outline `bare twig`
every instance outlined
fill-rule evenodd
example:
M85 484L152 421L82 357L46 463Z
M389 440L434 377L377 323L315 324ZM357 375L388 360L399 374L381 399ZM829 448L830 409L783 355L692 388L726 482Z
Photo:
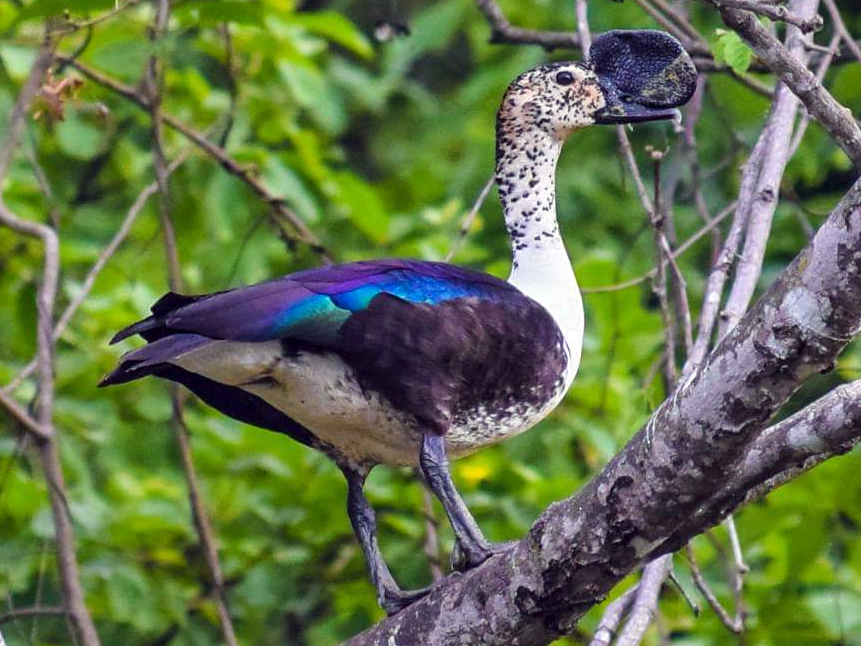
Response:
M861 48L855 40L851 36L843 20L839 10L834 0L823 0L825 5L832 20L836 34L840 36L854 57L861 63Z
M433 582L441 580L444 576L442 567L442 563L438 533L439 521L434 510L433 503L433 498L422 477L419 476L418 479L422 487L423 501L423 513L425 521L425 539L423 547L425 555L428 557Z
M822 17L815 13L811 16L791 11L786 5L776 4L771 4L754 0L708 0L719 9L725 7L749 11L775 21L781 21L796 27L803 33L808 33L820 30L824 25Z
M116 252L127 236L138 216L151 196L157 192L158 186L156 182L151 182L137 197L130 208L117 231L88 271L81 285L69 302L56 323L53 330L53 338L56 343L62 336L78 309L86 299L101 272ZM35 358L23 368L4 388L0 389L0 395L12 392L35 371L37 364ZM168 172L172 173L189 157L191 150L186 150L168 165Z
M592 39L588 21L588 11L587 0L575 0L575 15L577 23L577 30L583 53L590 53Z
M211 524L200 491L187 429L183 415L183 398L179 385L171 385L172 413L172 426L179 450L188 491L193 520L213 584L214 599L224 640L228 646L238 646L227 603L223 576ZM159 217L163 233L170 288L174 291L182 291L183 283L176 237L171 217L169 177L170 173L164 152L161 110L161 96L163 87L164 63L154 54L149 61L144 82L146 104L151 115L153 160L159 196ZM157 42L163 35L168 25L170 0L157 0L156 15L150 38Z
M694 37L683 28L678 25L678 21L668 17L658 10L653 3L648 0L635 0L636 4L639 6L657 22L662 27L678 39L690 50L698 44L701 39Z
M821 83L831 65L838 50L841 39L840 34L834 33L827 49L826 55L820 58L815 74L816 79ZM810 121L810 115L804 108L795 129L792 142L790 146L790 159L794 156L798 150L805 134Z
M36 606L13 609L8 611L0 615L0 627L4 624L18 619L39 617L46 616L63 616L67 615L66 609L62 606Z
M0 146L0 179L5 177L14 154L20 142L21 136L25 126L25 115L31 103L37 94L44 78L53 60L55 45L50 35L46 35L45 41L40 49L27 78L14 105L7 125L5 138Z
M46 480L54 525L58 567L64 602L84 646L99 646L99 639L91 617L85 605L75 550L75 539L66 497L66 489L57 446L53 436L54 379L53 370L54 356L53 327L52 320L59 276L59 243L55 231L46 225L19 218L4 204L0 195L0 223L21 234L39 239L42 243L44 251L43 270L37 294L37 326L38 404L35 420L47 436L38 438L37 444L42 466ZM0 185L8 169L23 130L26 112L41 83L53 59L55 46L49 30L12 111L6 130L7 136L0 149Z
M736 269L735 278L722 315L720 338L733 328L747 308L753 295L760 274L767 241L770 233L772 219L777 205L780 183L788 158L792 128L797 107L797 98L782 84L778 89L768 121L760 136L765 143L754 185L750 193L740 197L740 208L746 207L747 213L743 216L747 225L744 245Z
M685 32L689 41L695 42L699 42L701 46L707 46L702 41L702 36L696 28L691 24L681 3L676 7L672 6L665 0L650 0L651 4L659 10Z
M606 607L589 646L610 646L622 621L628 613L637 595L638 585L634 585L628 589Z
M747 308L757 285L771 228L772 219L777 205L781 179L788 161L791 148L792 128L799 101L787 87L781 84L777 88L769 117L759 139L765 139L765 146L753 189L748 200L740 196L740 203L747 207L747 229L744 245L736 269L735 278L723 314L720 337L733 328ZM787 53L806 64L803 35L794 27L790 25L787 29ZM790 5L803 15L814 14L819 0L792 0Z
M470 210L464 218L459 229L457 237L445 257L446 262L450 261L462 246L471 229L473 223L476 217L488 195L494 183L495 179L492 174L483 187L472 206Z
M617 137L620 150L633 179L637 195L647 215L652 226L655 238L657 252L659 256L656 263L653 285L653 291L659 300L661 308L665 342L665 349L666 359L664 363L665 385L668 389L675 380L676 375L675 352L675 328L669 305L666 276L667 258L663 256L664 248L662 241L663 235L663 217L658 211L656 204L652 202L648 195L628 138L623 126L617 126ZM656 188L659 184L659 177L656 177ZM656 189L656 198L660 194Z
M685 549L689 567L691 572L694 583L712 609L727 629L734 634L741 634L744 630L744 619L742 615L738 614L732 618L728 613L706 581L700 569L690 542Z
M658 600L663 583L669 575L672 569L672 554L667 554L651 562L645 566L638 588L637 593L624 628L615 642L616 646L637 646L642 640L644 634L653 621L658 604Z
M718 316L725 286L731 268L734 262L746 228L749 205L755 185L755 181L767 146L767 139L760 136L743 169L741 185L732 223L717 260L713 266L708 278L698 321L697 334L692 350L687 360L683 373L690 374L703 362L711 346L713 333Z
M34 434L36 438L45 441L50 440L54 435L52 427L44 427L9 395L4 391L0 389L0 404L16 419L20 422L24 429ZM0 223L3 223L3 207L0 205Z
M227 153L223 148L208 140L206 136L173 116L162 111L159 116L164 123L194 143L214 159L229 173L240 179L256 194L271 207L273 220L289 243L300 242L306 245L324 260L331 261L331 254L293 210L288 207L285 198L279 197L270 192L258 178L254 176L251 168L242 165ZM72 66L92 81L122 96L145 110L149 110L146 97L133 88L118 81L101 72L67 56L58 55L58 60ZM291 234L284 227L285 223L296 234Z
M188 431L182 413L182 400L177 386L172 394L173 418L173 427L178 444L189 494L189 498L192 516L207 566L212 578L214 600L219 617L223 637L227 646L238 646L227 602L224 577L221 569L214 535L201 493L193 460Z
M476 4L484 16L491 28L491 42L496 43L525 44L533 44L541 46L548 50L560 48L569 49L581 49L582 43L576 34L568 32L556 32L540 31L522 28L511 25L504 13L495 0L476 0Z
M671 259L676 260L686 252L705 235L716 230L717 226L736 208L736 202L732 202L708 223L693 234L673 251ZM585 294L606 293L624 290L643 283L653 278L657 272L657 268L653 268L647 272L635 278L611 285L588 287L581 288L581 292Z
M720 11L724 23L739 34L753 49L756 54L803 102L811 116L817 120L846 154L857 168L861 168L861 129L849 111L834 99L804 64L791 54L787 48L777 40L771 32L760 24L753 13L721 6Z
M174 291L182 291L182 279L175 231L171 220L170 207L169 174L164 148L161 112L162 89L164 80L164 64L155 53L149 59L143 82L145 102L151 117L153 163L159 195L158 206L159 217L163 235L166 254L170 289ZM154 43L160 40L166 29L169 18L170 0L157 0L155 22L151 29L150 38Z

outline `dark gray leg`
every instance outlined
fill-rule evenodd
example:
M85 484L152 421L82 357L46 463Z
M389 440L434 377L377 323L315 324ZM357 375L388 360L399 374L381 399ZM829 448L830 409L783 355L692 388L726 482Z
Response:
M445 450L444 437L431 433L423 433L420 455L420 465L428 486L441 502L450 522L457 539L452 558L452 565L455 569L464 570L479 565L496 552L506 548L508 544L493 545L488 542L456 489L450 474L449 465Z
M377 529L374 511L363 492L364 482L368 471L360 472L354 469L341 467L348 484L347 511L355 533L363 549L372 582L376 590L379 603L386 613L392 615L428 593L428 588L410 591L402 590L394 580L379 548L377 540Z

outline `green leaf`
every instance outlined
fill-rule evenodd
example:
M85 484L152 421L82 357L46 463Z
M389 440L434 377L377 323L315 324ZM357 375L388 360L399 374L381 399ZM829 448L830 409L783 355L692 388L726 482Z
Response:
M753 58L753 52L735 31L723 30L717 30L718 37L712 46L716 61L728 65L732 70L738 74L745 74L749 68Z
M114 9L115 0L35 0L23 7L16 20L23 21L69 13L77 15L85 15L92 11Z
M372 187L350 172L340 172L333 177L336 188L334 197L340 208L350 219L355 226L376 243L381 243L387 239L389 218L384 205L377 191Z
M36 52L33 48L10 44L0 46L0 58L4 67L8 70L9 74L14 78L23 78L29 73L36 56Z
M174 12L177 16L210 23L232 23L244 25L263 26L263 6L258 2L239 0L199 0L186 3L178 4Z
M104 128L98 128L93 124L83 119L73 111L67 111L67 119L59 124L56 131L57 142L61 150L70 157L81 160L89 160L102 151L105 138Z
M365 59L369 59L373 56L374 50L370 42L355 25L342 14L331 11L309 13L300 13L289 16L289 23L301 25L309 32L332 41L355 54Z
M322 72L312 65L281 61L278 66L281 77L287 84L297 102L306 110L310 117L326 131L333 134L341 132L346 124L346 109L340 96L329 80Z

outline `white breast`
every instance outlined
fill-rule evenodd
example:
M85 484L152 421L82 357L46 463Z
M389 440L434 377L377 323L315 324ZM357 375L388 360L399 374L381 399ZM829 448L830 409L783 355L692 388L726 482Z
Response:
M392 465L417 465L420 433L414 418L397 410L378 394L361 388L352 370L335 353L300 352L285 356L278 342L255 343L216 341L173 360L178 366L224 384L241 388L259 397L305 427L322 440L333 446L342 454L358 463L382 463ZM464 412L453 424L446 436L447 451L452 458L460 457L528 430L549 413L559 402L570 382L566 375L561 378L552 398L540 406L514 405L504 411L489 411L483 408Z

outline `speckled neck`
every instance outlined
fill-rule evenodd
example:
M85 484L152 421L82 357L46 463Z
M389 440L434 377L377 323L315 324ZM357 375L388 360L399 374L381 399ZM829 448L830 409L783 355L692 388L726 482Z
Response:
M559 231L556 214L555 179L556 166L562 146L562 140L536 127L528 128L499 119L497 134L496 178L512 249L512 270L508 280L525 294L543 305L553 316L562 331L568 345L574 372L579 362L583 331L583 315L582 300L569 257Z
M524 267L527 258L548 250L564 249L559 232L556 216L555 201L555 171L562 144L553 137L538 129L528 132L520 132L513 136L501 136L497 148L496 179L505 217L506 226L511 240L513 256L513 271Z

